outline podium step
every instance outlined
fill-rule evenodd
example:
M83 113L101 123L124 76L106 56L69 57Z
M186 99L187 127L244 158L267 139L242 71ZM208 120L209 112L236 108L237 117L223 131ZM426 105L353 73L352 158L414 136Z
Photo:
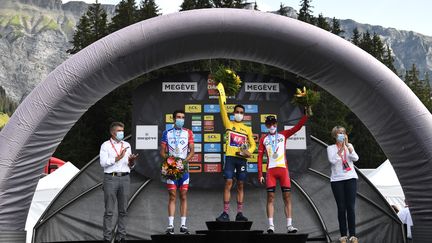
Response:
M212 221L208 221L207 220L206 225L209 231L214 230L250 230L253 223L252 221L230 221L226 222Z
M202 234L191 234L187 235L183 234L175 234L171 235L167 234L161 234L159 235L151 235L152 242L157 243L174 243L172 242L179 243L201 243L206 242L207 236Z

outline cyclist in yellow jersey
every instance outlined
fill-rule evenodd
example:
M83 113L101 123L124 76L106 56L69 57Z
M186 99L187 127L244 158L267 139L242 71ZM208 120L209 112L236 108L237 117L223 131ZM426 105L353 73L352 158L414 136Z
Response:
M219 100L220 110L223 123L226 131L227 139L226 144L225 161L223 170L225 181L224 194L223 198L224 202L224 209L222 214L215 219L218 221L229 221L229 205L231 194L231 190L233 182L234 172L235 170L235 176L237 180L237 210L236 221L249 221L242 213L243 207L243 200L244 194L243 189L247 174L247 157L250 157L255 150L256 146L251 128L242 123L245 109L242 105L236 105L234 108L234 121L230 121L225 105L224 99L220 95Z

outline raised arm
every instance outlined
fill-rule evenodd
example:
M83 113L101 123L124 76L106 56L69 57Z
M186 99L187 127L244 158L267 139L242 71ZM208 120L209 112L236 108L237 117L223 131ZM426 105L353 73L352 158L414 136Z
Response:
M303 115L303 116L295 126L290 129L284 130L281 133L287 138L291 136L301 129L304 124L305 124L308 119L308 117L307 115Z
M222 96L219 96L219 100L220 112L223 124L226 130L227 129L230 127L231 123L231 121L229 119L225 105L224 98L223 100Z

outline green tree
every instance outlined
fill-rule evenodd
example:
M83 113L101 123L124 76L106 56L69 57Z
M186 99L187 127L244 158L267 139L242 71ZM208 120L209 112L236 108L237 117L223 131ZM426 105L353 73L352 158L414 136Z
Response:
M184 11L191 10L196 8L196 0L183 0L183 2L180 6L180 11Z
M432 91L429 82L429 78L428 74L425 75L425 79L421 80L419 76L419 72L415 64L412 64L411 70L407 70L404 78L405 82L408 86L416 95L420 100L428 109L430 111L432 111L432 101L431 99L432 95Z
M336 35L341 36L344 32L340 27L340 21L334 17L333 18L331 22L331 27L330 29L331 33L332 33Z
M11 116L16 109L18 105L18 104L8 97L5 90L0 85L0 113L6 114L9 116Z
M160 15L159 11L160 11L159 7L158 6L155 2L154 0L142 0L138 12L137 17L137 21L139 21L155 17Z
M77 29L74 34L72 42L73 46L71 49L67 50L68 53L74 54L78 52L84 48L92 43L108 34L107 23L107 15L105 11L98 2L94 4L90 5L87 11L80 19L77 25Z
M383 57L383 61L382 62L391 70L397 75L398 75L398 73L394 65L394 58L392 54L392 52L389 46L387 45L386 44L385 52Z
M244 0L213 0L213 6L217 8L243 8L245 5Z
M354 45L358 46L360 45L360 41L361 35L359 32L357 27L356 26L353 30L353 35L351 39L351 41Z
M137 22L139 20L138 17L139 16L138 12L138 8L136 4L135 0L122 0L116 7L115 14L112 18L111 22L109 26L111 32L114 32L132 24Z
M284 16L288 16L289 11L287 6L286 6L282 3L280 3L280 7L277 11L276 10L277 14Z
M313 11L310 9L313 8L311 5L312 0L301 0L300 4L300 8L301 7L299 11L298 20L308 23L313 24L316 22L314 16L312 15Z
M331 28L329 24L322 14L320 13L317 19L316 20L316 26L327 31L330 31L331 29Z

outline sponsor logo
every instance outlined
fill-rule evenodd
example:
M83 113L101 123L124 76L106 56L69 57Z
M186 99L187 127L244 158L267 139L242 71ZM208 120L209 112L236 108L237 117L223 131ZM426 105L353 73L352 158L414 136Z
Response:
M228 114L229 113L233 113L234 111L234 107L237 105L233 104L225 104L225 106Z
M253 173L259 172L258 171L258 165L254 163L255 164L248 164L247 167L247 171Z
M199 153L195 153L189 161L190 162L202 162L202 155Z
M196 153L200 153L202 150L202 144L198 143L194 143L194 152Z
M244 84L245 88L245 92L258 92L275 93L279 93L279 83L249 83L247 82Z
M258 113L258 105L254 105L250 104L248 105L244 105L245 109L245 113Z
M268 128L264 125L266 124L261 124L261 133L268 133Z
M174 124L166 124L165 126L165 130L168 130L174 127Z
M294 150L297 149L302 150L306 150L307 145L306 144L306 128L304 125L301 129L294 134L288 138L286 145L286 149ZM284 129L290 129L294 126L284 126Z
M204 131L207 132L214 132L214 126L204 126Z
M212 120L210 121L204 121L204 126L214 126L214 121Z
M188 113L201 113L201 105L199 104L188 104L186 105L185 106L185 112Z
M166 113L165 118L166 123L173 123L174 122L173 117L173 115L171 114L167 114Z
M276 117L277 120L277 115L275 114L262 114L261 113L260 118L261 123L265 123L266 117L271 115Z
M199 115L192 115L192 121L196 121L196 120L200 121L201 120L201 116Z
M244 115L243 120L246 121L251 121L252 120L252 116L250 115Z
M192 131L195 132L201 132L202 128L201 126L192 126Z
M214 120L214 116L212 115L204 115L204 121L213 121Z
M202 165L198 163L189 163L189 173L198 173L202 172Z
M221 135L217 133L208 133L210 134L205 134L204 137L204 142L220 142L221 140Z
M197 92L197 82L162 82L162 92Z
M192 121L192 126L202 126L202 121Z
M245 144L247 140L245 135L240 134L232 132L229 135L229 145L233 147L241 147L241 145Z
M198 133L195 133L193 134L194 138L194 143L198 143L202 142L202 134Z
M217 153L207 153L209 154L204 154L204 162L207 163L217 162L221 162L221 154Z
M204 164L204 172L211 173L216 173L221 172L221 164Z
M214 96L218 97L219 95L219 93L216 86L217 85L216 81L215 81L209 77L207 81L207 85L208 93L209 96Z
M248 162L253 163L257 163L257 159L258 155L254 153L254 154L251 155L251 157L247 159Z
M221 152L221 144L215 143L206 143L208 144L204 144L204 152L208 152L212 153Z
M220 112L220 108L219 105L215 104L205 104L204 107L204 112L207 113L218 113Z

